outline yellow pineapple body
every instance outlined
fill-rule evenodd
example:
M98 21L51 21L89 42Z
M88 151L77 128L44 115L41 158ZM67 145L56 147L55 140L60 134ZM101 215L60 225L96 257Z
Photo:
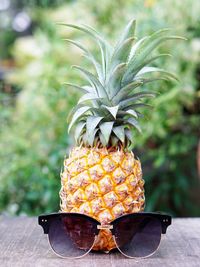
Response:
M61 175L61 183L62 185L60 193L61 201L61 211L66 212L76 212L86 214L96 219L102 223L107 223L124 214L142 211L144 206L144 182L142 178L142 173L140 161L134 158L133 152L125 152L123 149L119 150L114 149L110 150L103 148L93 148L75 147L72 151L68 159L64 160L64 170ZM116 247L115 246L110 230L101 230L96 243L93 249L108 251Z

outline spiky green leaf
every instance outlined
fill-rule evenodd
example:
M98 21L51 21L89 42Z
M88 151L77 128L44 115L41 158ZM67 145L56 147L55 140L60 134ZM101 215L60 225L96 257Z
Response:
M139 124L137 120L133 118L128 118L127 121L127 123L133 126L141 133L142 131Z
M85 57L93 64L95 68L97 73L100 80L101 82L103 79L101 67L99 63L95 58L92 53L91 53L80 43L76 41L69 39L63 39L66 41L76 46L81 49L81 50L85 52Z
M122 43L121 45L116 47L113 53L111 60L110 69L113 70L113 68L117 66L118 64L122 62L126 62L130 53L130 50L132 46L132 44L135 39L136 38L132 37L130 38L129 38L123 42Z
M111 139L111 143L112 147L114 147L118 144L119 140L119 138L117 138L117 137L113 135Z
M138 115L136 111L132 109L129 109L125 112L128 114L136 118L138 118Z
M87 34L93 38L97 43L98 45L99 43L104 45L109 51L113 49L112 48L107 41L103 38L101 34L100 34L94 29L90 26L86 25L82 24L84 25L80 25L65 23L61 23L59 24L65 26L69 27L74 28L83 32Z
M99 131L99 136L101 144L105 147L107 144L105 139L102 133L100 132Z
M92 87L86 86L84 87L83 85L82 87L75 84L69 83L63 83L63 84L77 89L83 92L87 92L92 93L94 89Z
M148 92L136 93L132 96L132 97L122 101L121 103L120 101L120 105L119 103L121 109L123 109L133 104L134 104L134 102L142 98L155 97L155 93L154 92L150 92L146 91Z
M137 53L137 52L140 48L145 42L145 41L149 39L149 36L146 36L137 41L135 45L134 44L130 52L128 60L129 66L128 66L130 69L131 65L131 64L134 58Z
M83 106L85 107L79 107L81 108L77 109L72 118L68 128L68 132L70 132L71 129L74 124L80 117L91 109L91 107L87 106Z
M72 117L77 110L82 107L84 106L81 104L77 104L76 106L72 108L67 117L67 122L70 123L70 122L72 118Z
M127 144L128 150L131 151L133 149L134 145L134 137L132 131L129 129L125 129L125 135L128 141Z
M152 106L148 104L142 103L134 103L136 104L132 104L128 106L124 109L125 111L129 109L134 109L135 111L135 109L143 107L141 108L145 107L148 108L152 108Z
M86 101L91 100L98 100L103 98L99 98L96 94L90 93L88 93L84 95L79 99L78 104L83 103Z
M133 135L131 131L130 130L130 129L125 128L125 136L127 136L127 137L131 142L132 144L134 137L133 139Z
M74 136L76 142L78 142L78 141L83 130L86 124L86 122L82 121L80 121L76 126Z
M124 126L116 126L118 127L113 127L113 131L115 134L123 144L125 140L125 135Z
M178 80L178 79L173 73L166 71L163 69L158 68L154 67L144 67L137 73L136 78L140 77L139 78L143 75L146 74L148 74L154 72L160 73L165 75L163 76L166 77L176 80Z
M102 106L105 107L107 109L114 118L115 120L116 118L116 116L119 109L119 105L115 105L117 106L107 107L109 106Z
M164 29L162 29L155 32L151 35L150 36L146 36L140 39L133 47L130 54L129 61L129 67L131 70L132 72L133 68L133 65L135 62L141 55L145 49L150 44L154 41L158 39L159 38L164 37L162 36L166 37L166 32L170 31L170 29L168 28ZM148 57L150 54L149 52ZM142 62L141 60L140 63Z
M141 53L136 54L135 58L134 55L130 61L128 71L125 76L125 79L128 80L132 79L134 75L134 71L133 70L138 68L138 67L141 63L142 62L161 44L166 41L176 39L181 39L183 40L184 38L177 36L161 36L161 37L156 35L153 37L152 38L153 34L147 41L147 47L143 49Z
M143 81L139 80L135 80L137 81L134 81L127 85L121 88L117 94L112 98L112 102L115 104L117 104L123 99L129 95L131 91L132 92L135 89L143 84Z
M101 120L103 119L103 117L91 116L92 117L88 117L86 123L86 135L87 141L91 147L93 144L95 135L98 129L96 129L96 128Z
M163 57L172 57L172 55L170 54L161 54L151 57L148 59L142 62L141 63L138 67L139 68L135 69L133 75L134 73L134 76L144 67L153 62L157 60L158 59L162 58Z
M100 129L102 134L105 141L106 146L107 145L110 138L110 137L112 130L114 122L113 121L111 122L105 122L101 124L100 125Z
M101 52L102 62L102 67L103 79L106 80L106 71L108 63L110 59L110 56L112 52L112 48L108 43L96 30L91 27L87 25L83 25L67 24L64 23L60 25L63 25L69 27L71 27L81 31L87 34L93 38L99 47Z
M116 46L117 47L121 46L119 45L121 44L126 40L129 38L134 36L136 25L136 20L134 19L132 19L127 25L121 34Z
M95 87L97 95L102 98L107 98L108 100L108 96L106 91L102 84L100 82L93 74L79 66L72 66L81 72L87 79L91 85Z
M118 65L117 65L112 74L111 75L111 76L108 82L109 94L112 99L113 95L117 95L115 94L120 90L121 84L122 79L126 69L126 63L122 63Z
M94 29L90 26L86 25L83 26L92 33L93 33L96 38L98 39L98 43L101 53L102 69L103 77L103 81L106 81L106 77L108 65L109 62L111 57L112 51L113 50L109 43Z

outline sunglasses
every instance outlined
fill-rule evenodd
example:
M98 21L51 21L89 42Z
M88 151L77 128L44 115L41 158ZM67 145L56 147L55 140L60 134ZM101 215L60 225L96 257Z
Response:
M108 224L102 224L94 218L83 214L75 213L56 213L38 216L38 222L42 227L45 234L48 234L49 243L54 252L59 256L63 258L79 258L85 256L92 250L100 230L110 230L112 234L117 248L124 256L131 258L145 258L150 256L156 252L160 244L161 239L161 235L166 233L167 228L171 223L171 216L158 213L139 212L139 213L126 214L117 218Z

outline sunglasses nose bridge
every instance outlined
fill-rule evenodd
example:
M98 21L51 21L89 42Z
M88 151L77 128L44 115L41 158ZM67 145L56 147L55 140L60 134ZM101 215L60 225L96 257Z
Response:
M113 225L108 225L110 224L106 225L100 224L102 225L97 225L97 229L100 230L112 230L113 229Z

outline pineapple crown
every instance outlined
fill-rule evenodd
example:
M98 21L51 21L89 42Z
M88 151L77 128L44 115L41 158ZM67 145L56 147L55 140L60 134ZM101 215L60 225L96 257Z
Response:
M123 148L130 148L134 142L133 133L133 129L141 130L138 120L143 115L137 110L143 107L150 107L141 100L151 97L155 97L156 93L148 90L145 86L149 83L160 80L178 80L175 75L163 69L149 66L153 62L162 57L171 56L167 54L152 55L152 53L158 46L166 41L173 39L185 39L178 36L169 35L169 29L161 29L148 36L136 41L135 32L136 21L132 19L125 28L115 46L111 46L96 30L89 26L85 25L63 24L64 25L82 31L94 40L99 48L101 56L101 61L79 42L69 39L64 39L84 51L84 55L93 66L95 71L95 74L79 66L72 66L82 73L88 84L83 86L67 83L66 84L82 91L84 94L79 100L77 105L71 112L68 118L69 122L68 132L75 126L75 138L77 145L81 145L89 147L116 147L123 146Z

